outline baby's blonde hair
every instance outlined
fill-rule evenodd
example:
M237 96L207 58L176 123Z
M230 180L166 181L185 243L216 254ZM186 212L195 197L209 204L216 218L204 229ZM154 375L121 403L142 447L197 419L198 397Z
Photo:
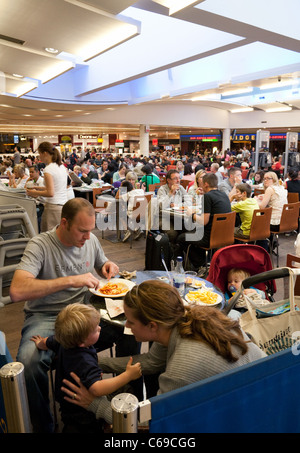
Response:
M84 342L89 335L100 322L100 312L91 305L86 305L78 303L74 303L66 306L58 315L55 324L55 337L62 347L66 349L77 347Z
M234 274L238 276L240 276L244 279L250 277L250 273L242 269L237 268L233 268L228 272L227 279L229 279Z

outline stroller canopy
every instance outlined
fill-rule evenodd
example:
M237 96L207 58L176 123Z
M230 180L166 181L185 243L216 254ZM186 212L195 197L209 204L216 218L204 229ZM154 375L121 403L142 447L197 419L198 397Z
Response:
M260 246L247 244L236 244L217 250L213 256L211 261L210 268L207 280L215 285L224 293L227 291L227 275L230 269L237 268L245 270L251 275L255 275L264 272L272 270L272 264L271 259L267 251ZM259 289L266 291L266 289L273 295L276 291L276 285L273 279L262 284L254 285Z

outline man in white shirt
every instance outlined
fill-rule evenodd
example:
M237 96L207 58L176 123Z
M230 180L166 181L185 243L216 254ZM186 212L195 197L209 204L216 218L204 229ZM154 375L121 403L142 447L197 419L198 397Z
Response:
M44 186L44 179L41 175L40 177L40 172L38 166L36 165L31 165L29 169L29 178L26 182L25 187L28 188L32 188L35 186L40 186L40 187Z
M161 186L158 190L157 195L157 199L159 210L159 227L160 231L164 231L169 237L170 243L175 243L177 237L183 230L177 229L174 224L174 217L169 216L166 220L166 214L162 213L162 210L168 209L174 207L179 207L183 205L186 197L187 197L187 193L183 186L180 183L180 176L178 171L174 169L169 170L166 176L166 184Z
M223 177L220 171L219 170L219 164L217 163L212 163L211 166L211 172L215 174L217 176L218 180L218 185L223 182Z

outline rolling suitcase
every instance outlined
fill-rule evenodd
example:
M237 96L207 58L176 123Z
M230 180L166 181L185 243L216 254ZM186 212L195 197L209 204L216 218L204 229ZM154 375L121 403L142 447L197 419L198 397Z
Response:
M164 259L169 270L170 270L171 255L171 251L170 246L168 235L159 231L154 231L150 230L147 235L146 244L145 266L145 270L165 270L165 269L162 263L162 257Z

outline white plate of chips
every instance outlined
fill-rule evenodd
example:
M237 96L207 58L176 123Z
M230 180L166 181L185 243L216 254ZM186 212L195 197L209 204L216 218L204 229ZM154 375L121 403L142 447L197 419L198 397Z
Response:
M195 291L189 291L185 296L185 300L189 303L191 303L204 306L214 306L220 304L222 301L222 296L219 294L215 292L205 288L206 289L199 289Z

